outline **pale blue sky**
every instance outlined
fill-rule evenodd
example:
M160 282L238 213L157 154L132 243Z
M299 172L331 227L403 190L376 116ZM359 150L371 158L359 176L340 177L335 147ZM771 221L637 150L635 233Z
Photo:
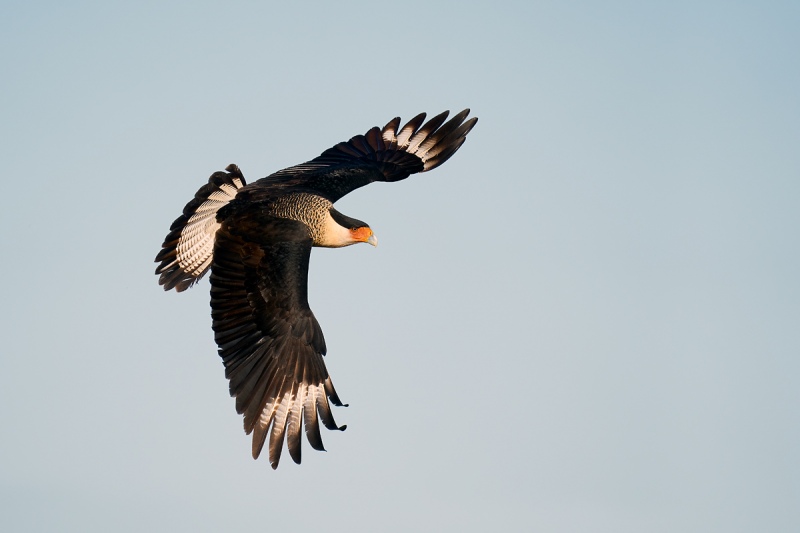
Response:
M800 530L800 298L798 232L800 221L800 4L793 2L344 2L284 2L3 2L0 38L0 151L7 199L0 214L4 288L0 366L0 529L4 531L350 531L736 532ZM312 253L309 300L326 334L328 368L347 407L333 412L348 431L324 433L327 454L305 448L301 467L285 458L277 471L252 458L211 335L207 280L180 296L158 288L153 259L172 220L209 174L235 161L250 181L300 161L390 118L468 107L481 119L461 151L441 168L399 183L368 186L339 201L339 210L371 224L382 244Z

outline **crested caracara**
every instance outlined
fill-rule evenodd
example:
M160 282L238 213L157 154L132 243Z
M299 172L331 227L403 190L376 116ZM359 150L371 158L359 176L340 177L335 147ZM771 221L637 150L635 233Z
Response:
M307 278L311 247L342 247L361 242L377 245L377 238L367 224L338 212L332 205L349 192L375 181L392 182L438 167L460 148L478 118L466 119L470 110L464 110L446 122L447 111L425 122L424 112L400 128L400 117L332 147L313 160L280 171L248 185L237 165L230 164L224 172L215 172L174 222L156 258L159 283L167 290L184 291L210 270L212 325L237 412L243 415L245 432L253 433L252 454L257 459L268 437L270 466L277 469L285 436L290 455L297 464L301 459L301 426L313 449L323 450L318 417L328 429L346 429L336 425L328 402L342 406L322 358L326 351L324 337L307 301Z

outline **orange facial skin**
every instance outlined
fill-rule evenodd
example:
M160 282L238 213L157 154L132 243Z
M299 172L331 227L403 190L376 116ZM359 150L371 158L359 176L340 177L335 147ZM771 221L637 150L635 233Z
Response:
M353 240L357 242L366 242L375 245L377 241L371 228L367 227L361 227L350 230Z

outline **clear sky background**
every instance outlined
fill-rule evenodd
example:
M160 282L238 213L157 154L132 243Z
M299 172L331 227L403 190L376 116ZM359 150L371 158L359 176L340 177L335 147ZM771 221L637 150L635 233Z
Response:
M796 2L453 2L342 2L3 2L0 8L0 159L3 171L0 401L0 531L313 531L774 532L800 530L800 249L800 5ZM207 280L183 295L162 292L152 262L173 219L210 174L235 161L251 181L298 162L388 119L469 107L481 119L456 157L434 172L358 190L336 204L343 213L369 222L382 244L312 252L309 299L329 342L327 366L347 407L334 410L347 432L324 432L327 454L305 447L302 466L285 456L277 472L265 460L253 461L212 339Z

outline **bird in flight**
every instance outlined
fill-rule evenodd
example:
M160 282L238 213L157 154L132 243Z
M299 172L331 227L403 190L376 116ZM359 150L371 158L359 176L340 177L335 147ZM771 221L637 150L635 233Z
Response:
M258 458L269 436L269 461L274 470L279 464L284 438L292 460L301 463L301 427L313 449L324 450L318 420L331 430L345 430L334 422L329 402L342 406L322 358L327 353L323 333L307 302L307 281L311 247L343 247L362 242L377 245L377 239L368 224L338 212L332 205L349 192L373 182L394 182L438 167L458 150L477 121L466 109L447 120L447 110L425 122L426 114L422 112L401 127L400 117L338 144L308 162L287 168L248 185L236 164L211 175L207 184L200 188L171 227L156 258L159 283L167 290L185 291L210 270L212 328L238 414L243 414L246 434L253 434L252 455Z

